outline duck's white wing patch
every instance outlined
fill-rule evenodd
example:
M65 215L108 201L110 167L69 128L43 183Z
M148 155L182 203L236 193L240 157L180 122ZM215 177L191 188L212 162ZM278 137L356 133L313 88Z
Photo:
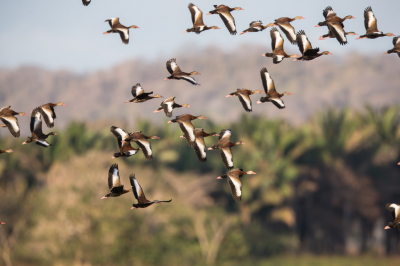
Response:
M233 197L236 201L240 201L241 200L242 190L242 184L240 180L238 178L232 177L228 175L228 182L230 186L232 195Z
M390 207L394 208L395 212L395 217L399 217L400 206L396 204L392 204L388 207Z
M140 139L136 141L135 141L140 148L142 149L143 153L145 156L147 160L149 160L153 159L151 146L150 142L144 139Z
M228 12L220 12L219 14L220 16L227 28L230 33L230 34L234 35L238 32L236 32L236 28L235 21L232 15Z
M220 149L220 155L226 168L229 170L233 168L233 156L230 148L224 148Z
M45 140L39 139L40 140L36 141L36 144L44 147L48 147L52 145L50 144Z
M291 24L289 23L285 23L283 24L279 24L280 29L284 32L289 41L293 44L296 44L296 37L295 30Z
M192 146L194 145L195 138L194 127L190 122L182 122L184 123L179 123L179 125L189 145Z
M20 130L17 118L13 117L0 117L1 121L6 125L10 132L14 137L19 137L20 135Z
M198 84L196 80L192 77L190 76L182 75L181 78L193 84L194 85L201 85L199 84Z
M228 139L229 140L231 136L232 133L231 130L227 129L223 129L220 134L219 139L220 140L224 138Z
M373 10L370 10L366 12L367 23L365 25L367 30L370 26L371 27L377 26L377 22L376 17L375 17L373 12L371 11Z
M121 40L124 42L122 43L128 44L129 42L129 29L125 28L117 28L116 30L118 31L121 37Z
M270 101L276 106L280 109L281 109L285 108L284 101L283 103L282 99L278 98L271 98Z
M238 95L239 99L242 104L243 108L248 112L251 112L252 110L252 105L251 100L249 96L250 95L244 94L242 94L238 93Z
M54 127L54 114L50 107L40 107L41 113L44 119L47 126L51 128Z
M204 162L208 161L207 160L206 155L206 147L204 141L205 140L201 137L197 137L199 138L196 138L194 148L196 154L199 160L199 161Z
M274 81L272 79L269 73L266 68L263 68L260 73L265 93L268 93L272 91L275 91Z

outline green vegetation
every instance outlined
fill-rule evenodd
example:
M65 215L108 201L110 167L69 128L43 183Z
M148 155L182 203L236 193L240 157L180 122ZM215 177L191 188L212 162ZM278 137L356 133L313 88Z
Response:
M148 135L158 135L162 140L151 140L155 160L148 162L141 153L129 158L110 159L117 149L116 139L109 131L110 124L100 131L84 123L72 122L58 136L50 137L49 141L54 146L45 149L34 144L21 146L22 140L8 138L0 140L0 148L13 148L16 153L0 155L0 220L7 224L0 227L0 265L240 265L357 265L398 264L398 259L378 259L372 254L392 253L398 249L398 232L394 230L383 231L384 224L390 219L390 214L384 210L384 203L400 201L400 168L396 165L400 158L400 131L399 108L393 107L376 110L367 106L362 113L328 110L301 126L295 127L279 119L268 119L247 114L243 115L239 122L228 125L218 125L208 121L193 121L208 132L229 128L233 131L233 141L242 140L247 144L233 148L235 167L256 171L257 175L243 177L243 202L237 203L232 199L227 181L216 180L225 170L217 151L208 151L208 162L203 164L198 161L192 148L187 145L178 126L164 123L160 127L143 120L127 130L141 130ZM116 198L100 200L107 192L107 172L110 165L115 162L119 164L122 183L129 188L128 175L134 172L149 199L169 200L173 202L139 210L129 210L134 200L132 193ZM324 256L328 254L356 254L368 253L360 258ZM304 256L282 256L297 252L325 255L320 257ZM206 141L207 146L217 142L217 137L208 137Z

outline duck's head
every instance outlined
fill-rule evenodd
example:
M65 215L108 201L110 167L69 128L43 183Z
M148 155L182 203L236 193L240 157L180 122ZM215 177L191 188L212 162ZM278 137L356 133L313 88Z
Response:
M196 71L192 71L191 73L190 71L190 75L202 75Z
M293 19L297 20L301 19L305 19L305 18L301 16L297 16Z
M221 29L217 26L213 26L211 27L209 28L211 29Z
M135 25L133 25L128 28L132 28L136 29L137 28L138 30L139 27Z
M201 115L199 116L197 116L196 119L207 119L207 118Z
M328 51L325 51L320 54L325 55L331 55L333 54Z

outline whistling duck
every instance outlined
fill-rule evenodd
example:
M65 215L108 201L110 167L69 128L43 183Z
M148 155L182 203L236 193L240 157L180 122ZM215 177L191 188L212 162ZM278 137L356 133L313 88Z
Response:
M11 106L7 106L0 109L0 119L5 125L9 130L11 134L15 137L19 137L20 135L20 128L18 123L18 119L13 116L18 115L25 116L29 115L23 112L16 112L10 109Z
M212 146L208 148L208 150L212 150L219 149L221 158L222 158L224 166L229 170L233 168L233 155L231 151L231 147L238 145L246 144L244 142L240 141L234 143L230 142L231 132L232 134L231 130L227 129L223 129L220 134L218 143L213 145Z
M299 58L292 60L295 61L309 61L314 59L322 55L331 54L329 51L325 51L321 53L317 53L319 52L319 48L314 48L313 50L312 46L305 33L304 30L300 30L297 34L297 42L299 49L302 54L303 55Z
M129 138L129 134L127 132L120 128L113 126L112 126L110 130L114 135L117 139L118 145L120 149L118 153L114 153L114 154L111 158L125 157L129 157L136 154L141 148L136 149L131 146L129 141L124 141Z
M147 200L141 187L137 181L134 174L131 174L129 178L130 178L130 181L132 188L133 193L135 197L138 202L138 204L131 204L134 206L130 208L132 209L141 208L145 208L155 203L170 202L172 201L172 199L168 201L161 201L157 200L151 201Z
M377 21L376 17L375 17L371 7L370 6L365 9L364 14L364 23L366 31L366 34L361 36L355 39L360 39L367 38L374 39L379 37L388 36L396 36L392 33L387 33L385 34L377 29Z
M274 82L270 76L270 75L266 68L265 67L261 69L260 73L264 89L266 95L265 97L261 97L259 101L257 101L257 105L266 102L272 102L277 108L281 109L285 108L284 101L280 98L286 95L293 95L293 94L289 92L285 92L282 94L278 93L275 88Z
M161 107L154 111L155 114L164 110L165 114L167 117L171 117L173 109L177 108L186 107L192 107L188 104L182 104L182 105L175 103L174 98L175 100L175 97L171 97L167 99L160 104Z
M153 154L151 147L151 143L146 139L161 139L157 136L147 136L141 133L141 131L137 131L129 134L129 136L125 138L122 142L128 141L126 142L129 142L134 141L142 150L147 160L152 160L153 158L152 154Z
M231 8L225 5L214 5L215 10L210 11L207 15L218 14L223 21L225 25L230 33L230 34L234 35L237 33L236 28L235 21L233 17L230 12L236 10L244 10L243 8L239 7Z
M275 24L277 24L284 33L288 39L292 44L296 44L297 41L294 27L289 23L295 20L301 19L305 19L305 18L301 16L298 16L294 18L282 17L275 20Z
M118 166L118 164L114 164L110 166L108 173L108 184L110 191L111 192L107 194L103 197L100 199L104 199L110 197L117 197L129 192L132 189L126 190L124 189L124 185L121 184Z
M47 127L51 128L54 127L54 120L56 117L55 110L54 112L54 107L59 106L66 106L66 104L62 102L57 102L59 103L49 103L39 106L40 109L39 110L47 126Z
M400 58L400 36L397 36L393 38L393 42L394 48L390 50L389 50L383 54L397 53L397 54Z
M243 175L248 174L256 174L255 172L251 171L244 172L243 169L234 169L229 171L226 173L216 178L218 179L222 179L227 178L228 182L230 186L233 199L238 202L241 201L242 191L242 184L240 179Z
M328 34L323 35L319 37L319 40L324 40L330 38L336 38L335 34L331 32L333 31L329 30ZM344 32L345 35L359 35L354 32Z
M108 31L103 33L103 34L118 33L120 34L121 39L123 43L128 44L129 42L129 29L132 28L140 28L135 25L128 27L125 26L121 24L120 25L119 18L110 18L112 19L105 20L105 22L109 22L109 24L111 28L112 29Z
M82 2L84 6L88 6L90 4L91 0L82 0Z
M343 18L343 19L337 16L337 15L333 10L331 6L327 6L323 11L323 16L325 17L325 21L321 22L318 23L315 27L327 26L328 22L340 22L342 27L344 27L343 22L344 21L347 19L352 19L356 18L351 15L349 15Z
M28 136L26 141L21 144L24 145L33 142L40 146L47 147L52 146L52 144L49 144L46 140L49 136L54 135L58 135L58 134L54 132L50 132L49 134L44 134L42 131L42 120L41 109L42 108L38 107L32 111L31 116L30 127L31 135L29 138Z
M347 19L352 19L356 18L351 15L349 15L343 18L343 19L337 16L335 12L333 10L331 6L328 6L323 12L324 18L325 16L325 21L319 23L314 27L328 26L329 31L328 36L330 35L334 35L340 44L343 45L347 44L347 40L345 31L343 29L344 27L343 22Z
M11 149L4 150L0 149L0 154L5 153L10 153L15 152Z
M202 115L198 116L194 116L189 114L183 114L179 116L178 116L170 121L167 122L170 123L178 123L187 141L187 142L190 146L194 146L195 144L195 135L194 131L195 129L191 122L192 120L197 119L208 119Z
M387 210L389 210L394 220L394 222L389 222L387 226L383 229L391 229L397 226L400 231L400 214L399 209L400 211L400 206L394 203L387 203L385 207L386 207Z
M240 35L244 34L248 32L257 32L262 31L267 28L273 26L277 26L273 23L269 23L268 25L264 26L263 26L261 21L254 21L249 24L249 28L243 31Z
M270 32L271 38L271 44L273 52L271 53L266 53L261 55L267 57L272 57L273 59L273 63L276 64L280 63L284 58L299 57L299 56L295 54L291 55L290 56L286 54L283 48L284 39L282 37L278 30L274 27L273 27Z
M138 83L132 87L131 92L134 98L132 100L126 101L123 103L135 102L133 103L138 103L145 102L152 99L157 98L162 98L164 97L158 94L157 94L153 96L148 96L154 92L144 92L143 88L141 87L140 83Z
M239 96L238 97L239 99L242 104L243 108L248 112L251 112L252 110L252 103L250 97L250 95L257 93L265 93L261 90L251 91L252 90L244 89L237 89L237 91L235 92L233 92L226 96L227 97Z
M197 157L200 162L205 162L207 161L206 154L206 146L204 141L204 137L213 136L218 136L220 135L215 132L209 133L203 132L205 131L201 128L196 128L194 132L195 136L195 143L193 147L195 151ZM181 138L185 138L185 136L180 136Z
M193 84L194 85L199 85L194 78L193 78L189 75L199 75L201 74L196 71L193 71L189 73L183 72L176 63L176 59L174 58L167 61L166 65L168 72L172 75L164 79L164 81L172 79L176 79L180 80L182 79L187 81Z
M206 30L213 29L220 29L219 27L215 26L210 27L206 26L203 22L203 14L201 10L195 5L191 3L188 6L189 10L190 10L193 26L194 27L190 28L183 32L183 33L194 32L197 34L199 34L204 31Z

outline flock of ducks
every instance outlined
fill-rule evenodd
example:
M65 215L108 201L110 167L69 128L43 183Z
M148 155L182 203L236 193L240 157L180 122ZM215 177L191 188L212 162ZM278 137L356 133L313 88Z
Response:
M207 161L206 150L219 150L223 164L228 171L216 179L227 179L234 200L240 201L242 194L242 184L240 178L247 174L257 174L250 170L234 169L232 147L245 144L243 141L231 142L232 131L228 129L222 129L219 135L215 132L207 133L201 128L195 128L191 122L195 119L208 119L201 115L182 114L172 119L167 123L177 123L184 134L180 138L185 138L189 146L193 148L199 161L203 163ZM249 28L240 33L240 35L251 32L260 32L271 26L270 32L272 52L263 54L263 56L272 58L274 64L279 64L284 58L296 58L292 61L310 61L322 55L332 54L327 51L319 53L319 48L313 48L303 29L296 33L294 28L290 23L296 20L305 19L301 15L294 18L282 17L264 26L261 21L254 21L250 23ZM117 139L119 150L110 158L129 157L135 155L141 150L147 160L153 160L153 155L150 140L160 139L156 136L147 136L140 131L128 132L121 128L113 126L109 129ZM277 93L274 82L265 66L260 72L263 90L251 90L243 88L229 94L225 97L237 96L246 112L252 112L252 102L250 96L257 93L265 93L265 96L261 97L257 104L270 102L280 109L286 108L281 97L293 94L289 92ZM58 135L54 131L44 135L42 128L42 118L50 129L54 126L55 113L54 107L66 104L60 103L48 103L35 108L31 113L30 129L32 134L23 144L34 142L39 145L45 147L52 146L45 140L51 135ZM149 201L146 197L134 174L129 176L132 189L125 190L121 182L117 164L111 164L108 173L108 184L110 192L101 198L117 197L132 191L138 203L133 205L131 209L148 207L155 203L171 202L171 200L165 201ZM343 21L355 18L351 15L341 18L337 16L331 7L329 6L323 10L324 21L318 23L316 27L327 26L329 31L319 39L336 38L341 45L347 44L347 35L358 35L353 32L345 32ZM231 35L237 34L235 20L231 12L237 10L245 10L240 7L231 8L225 5L214 5L214 9L206 15L213 15L218 14ZM163 80L184 80L194 85L200 85L191 75L201 75L197 71L187 72L182 71L174 58L166 62L166 67L170 75ZM367 7L364 12L366 33L355 39L367 38L372 39L385 36L395 36L391 33L384 33L378 30L376 17L374 15L371 7ZM15 112L8 107L0 108L0 120L4 123L1 127L7 127L14 137L20 137L20 132L18 121L15 115L26 116L23 112ZM193 32L199 34L207 30L220 29L217 25L209 27L204 24L202 11L195 5L191 3L188 5L193 25L183 33ZM129 44L129 29L139 29L136 25L126 27L119 22L119 18L112 18L104 21L109 23L111 28L103 34L118 33L123 43ZM145 92L138 82L131 90L133 98L125 103L142 103L157 98L164 98L158 94L152 96L153 92ZM188 104L177 104L174 97L170 97L161 103L158 109L154 113L163 111L167 117L172 117L173 108L192 107ZM400 231L400 206L394 203L390 203L385 206L392 214L394 221L389 223L384 229L398 227ZM284 39L276 27L280 29L291 44L298 45L301 55L287 55L283 49ZM400 44L399 35L393 39L394 48L384 54L397 53L400 58ZM204 137L219 136L218 142L207 149ZM88 6L92 0L82 0L84 6ZM14 151L10 150L0 150L0 153L9 153ZM137 143L138 148L131 147L131 142Z

